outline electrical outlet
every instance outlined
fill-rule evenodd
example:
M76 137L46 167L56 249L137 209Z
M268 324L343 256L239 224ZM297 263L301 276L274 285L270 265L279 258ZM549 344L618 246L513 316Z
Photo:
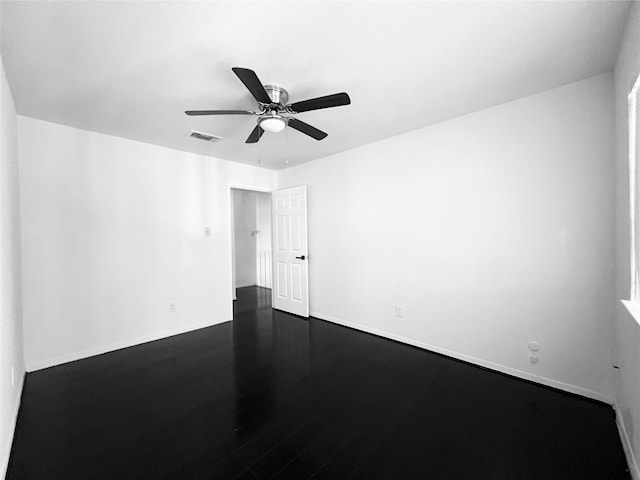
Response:
M168 309L169 313L175 313L176 311L176 304L172 303L170 303Z
M207 237L211 237L212 234L211 227L204 227L204 236Z
M403 306L399 305L396 305L395 308L395 316L401 318L403 318Z

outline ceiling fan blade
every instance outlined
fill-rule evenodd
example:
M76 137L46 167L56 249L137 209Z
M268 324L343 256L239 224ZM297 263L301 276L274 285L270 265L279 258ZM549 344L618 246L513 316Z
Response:
M293 128L317 140L321 140L328 136L328 134L310 125L295 118L289 118L288 125Z
M272 102L263 85L257 76L255 72L249 69L237 67L233 67L232 70L238 77L258 102L265 104L270 104Z
M288 106L293 112L297 113L345 105L349 105L351 102L347 93L339 93L315 98L294 103Z
M256 126L246 140L245 143L257 143L260 139L263 134L264 134L264 130L259 126L261 125L256 125Z
M190 116L207 115L254 115L258 113L253 111L239 110L190 110L185 112L185 114Z

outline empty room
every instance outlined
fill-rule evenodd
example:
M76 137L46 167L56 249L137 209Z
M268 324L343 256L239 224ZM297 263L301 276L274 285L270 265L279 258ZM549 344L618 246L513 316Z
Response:
M217 479L640 480L640 1L13 1L0 0L0 160L0 480Z

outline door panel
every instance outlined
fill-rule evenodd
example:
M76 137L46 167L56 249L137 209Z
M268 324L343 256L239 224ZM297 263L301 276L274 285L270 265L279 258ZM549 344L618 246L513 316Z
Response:
M280 298L288 298L288 289L287 274L288 264L281 262L277 262L278 268L277 267L278 274L278 280L276 292Z
M300 253L302 244L301 235L301 220L300 215L294 214L290 217L291 225L291 248L293 252Z
M287 215L279 215L275 218L277 218L277 250L283 252L287 250L287 241L288 237L287 232Z
M305 317L309 317L308 278L308 267L307 203L306 186L299 186L273 192L272 210L274 229L273 227L274 262L277 279L273 294L273 308L285 311Z
M295 263L291 265L291 273L292 281L291 283L292 287L292 291L291 298L296 301L301 301L303 300L301 288L302 282L302 270L301 265Z

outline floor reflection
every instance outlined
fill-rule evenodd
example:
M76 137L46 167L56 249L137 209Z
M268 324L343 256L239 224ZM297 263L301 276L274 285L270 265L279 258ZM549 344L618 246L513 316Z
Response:
M278 400L302 393L310 371L309 320L271 309L271 290L260 287L247 287L237 289L237 300L234 304L233 339L233 362L236 400L235 405L235 418L237 430L251 431L266 423L278 413L281 404Z

